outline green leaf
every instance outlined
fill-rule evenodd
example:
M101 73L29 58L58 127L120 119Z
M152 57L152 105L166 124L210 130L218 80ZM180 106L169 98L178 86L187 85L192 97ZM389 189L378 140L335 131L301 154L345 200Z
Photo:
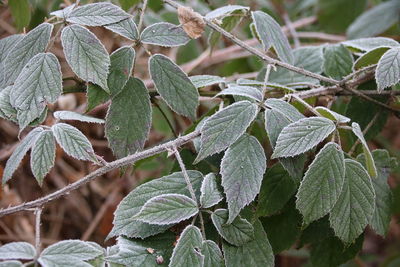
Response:
M346 243L352 243L364 230L373 215L375 206L375 194L374 189L368 174L361 164L351 159L345 159L345 166L346 171L345 176L345 180L341 194L330 214L329 220L331 225L334 230L336 236Z
M64 52L67 62L75 74L82 79L88 82L92 82L102 87L104 90L109 91L107 84L107 77L109 72L110 60L109 56L104 46L96 36L87 29L78 25L69 25L62 30L61 39Z
M200 251L202 247L202 238L200 230L196 226L188 225L183 231L173 251L169 267L185 267L189 266L194 267L200 267L204 266L204 255L201 254Z
M88 112L92 110L97 106L104 103L110 99L110 95L99 86L94 84L88 84L87 89L87 105L86 112Z
M223 250L225 258L225 262L226 266L232 267L255 266L261 266L270 267L274 266L274 257L273 253L272 248L268 240L267 234L265 232L260 221L256 220L254 224L254 240L248 242L242 246L235 246L231 245L226 242L223 242Z
M225 83L225 78L219 77L220 76L206 75L197 75L193 76L190 76L189 78L196 88L199 88L214 85L214 84Z
M163 232L171 226L166 226L152 225L132 219L133 216L137 214L145 203L150 199L161 194L183 194L187 196L190 196L187 186L182 173L178 172L146 183L141 185L129 193L120 203L115 212L114 222L114 226L108 237L111 237L119 235L123 235L129 237L137 237L144 238ZM200 196L200 188L203 177L201 173L196 171L188 171L190 179L197 196Z
M344 185L345 175L345 167L343 151L341 149L337 144L330 142L323 147L317 155L305 174L298 191L296 205L297 208L303 216L306 225L322 217L330 212L339 198Z
M51 127L53 133L55 137L57 142L69 156L73 157L80 160L87 160L97 162L92 146L87 138L76 128L70 125L63 123L57 123Z
M257 115L258 109L257 105L248 101L239 101L219 111L206 120L201 130L201 148L195 161L196 163L209 156L222 151L239 139L239 138L246 130Z
M31 18L31 13L30 9L29 2L28 0L13 0L15 1L10 1L9 0L8 5L10 8L11 13L13 17L14 22L18 30L20 30L28 26Z
M54 118L58 119L59 120L75 120L83 122L93 123L97 123L101 124L105 122L104 120L93 117L86 115L81 114L76 112L70 111L57 111L53 113Z
M282 31L280 26L272 17L265 13L261 11L253 11L252 14L253 21L254 21L257 33L261 40L265 50L268 50L272 46L275 50L279 58L284 62L292 64L294 61L294 57L289 43L286 37Z
M30 132L29 133L21 142L16 148L10 157L7 161L4 171L3 175L2 180L3 185L9 180L11 179L13 174L18 167L23 158L27 152L34 144L39 136L39 134L44 130L41 128L36 128Z
M192 217L198 213L199 211L197 204L194 200L184 195L178 194L163 194L152 198L147 201L141 209L140 212L133 217L134 219L151 224L162 225L175 224Z
M13 108L10 102L10 94L13 87L14 86L8 86L1 91L0 92L0 117L4 118L5 119L10 120L14 122L17 122L17 109Z
M376 164L377 168L377 176L375 179L371 179L376 195L375 200L375 208L373 216L369 223L376 233L384 237L387 233L389 229L389 225L391 220L391 212L393 204L393 199L391 190L388 183L388 178L392 168L396 167L396 159L390 157L388 151L379 149L372 151L372 155ZM365 166L365 155L360 154L356 159Z
M174 47L184 45L188 43L191 39L186 33L181 26L169 23L163 22L159 22L161 23L156 23L149 26L145 28L141 34L141 42L147 44L156 45L164 47Z
M350 48L350 49L358 51L369 51L383 46L392 47L399 46L400 44L396 41L392 39L383 37L373 37L371 38L362 38L353 40L349 40L342 42L343 45Z
M119 264L123 264L125 266L142 266L151 267L164 266L168 266L169 258L171 257L173 248L173 244L175 241L175 235L170 232L162 234L142 240L143 239L129 239L122 236L118 237L117 242L119 250L117 254L107 257L107 261ZM164 264L159 264L155 261L160 255L164 260ZM153 254L148 251L149 247L154 250Z
M245 134L241 138L228 148L221 162L222 185L227 199L228 204L229 216L228 223L231 223L241 210L244 207L254 200L257 194L259 193L264 173L265 173L267 160L262 146L255 137Z
M62 92L62 77L60 65L56 56L50 53L39 53L30 60L24 67L18 76L10 93L10 102L13 107L17 109L17 116L20 127L21 130L25 128L28 124L41 115L47 103L54 103L61 94Z
M3 260L18 259L29 260L34 259L36 255L36 251L34 247L30 244L26 242L11 242L0 247L0 259Z
M140 3L140 0L118 0L119 3L124 10L127 11L132 7L137 4Z
M21 262L17 261L2 261L4 262L0 262L0 267L22 267L24 266Z
M375 78L377 83L377 87L378 93L382 91L386 88L399 83L400 79L400 47L395 47L385 52L379 61L376 70L375 74Z
M392 0L380 4L372 8L357 18L350 26L347 30L347 35L349 39L353 39L357 38L374 36L379 34L390 28L394 24L398 21L398 14L400 10L400 3L396 0Z
M352 130L353 132L357 137L360 141L362 145L364 154L366 159L366 163L368 174L374 179L377 175L377 171L374 160L368 146L360 127L358 123L354 122L352 124Z
M210 240L205 240L207 241L203 241L201 251L204 256L204 267L224 267L224 261L222 253L220 249L216 243Z
M101 3L96 3L79 6L73 9L69 14L66 20L71 23L75 23L88 26L100 26L115 23L125 19L129 19L130 15L117 6L107 2L99 2Z
M114 154L118 159L134 153L142 149L150 131L152 114L150 99L147 89L141 80L132 77L125 86L122 91L113 98L106 117L105 133Z
M324 117L339 123L346 123L350 122L350 118L349 118L338 113L327 108L322 106L317 106L319 107L315 107L315 110L321 114Z
M254 239L255 238L254 233L254 228L247 220L242 218L238 215L231 223L227 223L229 214L228 215L228 210L224 209L218 209L213 212L211 216L212 221L219 234L229 243L236 246L240 246Z
M254 87L237 85L229 85L228 87L217 94L216 96L224 95L243 96L261 102L263 98L262 92L258 89Z
M40 185L42 185L44 179L46 175L54 165L55 155L56 146L55 141L53 134L50 130L46 130L41 132L35 143L32 148L30 165L31 165L32 172Z
M131 47L125 46L118 49L111 54L110 59L111 64L109 69L109 73L107 83L112 96L117 95L124 87L127 83L131 75L133 68L135 57L135 50Z
M367 52L361 56L355 61L353 66L353 70L359 70L365 67L373 65L378 63L380 59L386 51L390 49L390 47L377 47Z
M302 119L290 124L283 129L278 138L274 152L271 158L286 157L292 157L308 151L313 148L331 134L335 129L335 124L330 120L325 118L319 117L311 117Z
M57 10L50 13L51 16L56 16L56 17L64 19L68 17L71 12L75 7L76 5L74 4L72 4L60 10Z
M137 41L139 39L139 35L137 27L133 19L134 18L129 18L116 23L105 25L105 28L114 32L128 39L133 41Z
M215 19L220 19L226 17L230 15L235 11L239 10L248 11L249 9L249 7L238 5L226 5L213 10L209 12L205 15L205 18L212 20Z
M211 173L210 173L205 176L200 190L201 190L200 203L202 208L209 208L217 204L223 199L223 195L222 194L219 190L217 185L216 178L215 174Z
M42 23L27 34L11 49L4 61L4 68L5 72L4 81L4 85L9 85L13 84L16 79L23 68L30 59L39 53L44 52L50 39L51 33L53 29L53 25L46 23Z
M5 75L4 62L11 49L23 38L23 34L16 34L0 39L0 88L2 88L6 85L4 79Z
M343 45L339 44L340 45L332 45L325 47L324 54L324 73L328 76L338 80L342 79L345 76L351 73L353 64L353 58L349 50L346 49Z
M279 112L284 116L291 122L295 122L306 117L301 113L293 106L285 101L278 99L271 98L266 100L264 104L268 107Z
M199 103L199 93L188 77L186 73L184 73L182 69L167 57L160 54L155 54L149 60L150 73L158 92L163 99L171 108L173 110L178 113L194 120L196 116L196 110Z
M297 187L295 183L288 173L283 167L280 163L274 165L268 170L264 176L259 194L256 214L260 217L269 216L281 210L286 204L296 191Z

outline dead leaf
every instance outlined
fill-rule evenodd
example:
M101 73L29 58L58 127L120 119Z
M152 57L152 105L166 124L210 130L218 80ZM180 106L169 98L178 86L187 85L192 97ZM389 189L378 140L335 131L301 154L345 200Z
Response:
M181 24L184 30L192 39L196 39L200 37L204 31L205 25L205 23L202 16L191 8L189 7L179 6L177 12L178 10L178 15L179 21Z

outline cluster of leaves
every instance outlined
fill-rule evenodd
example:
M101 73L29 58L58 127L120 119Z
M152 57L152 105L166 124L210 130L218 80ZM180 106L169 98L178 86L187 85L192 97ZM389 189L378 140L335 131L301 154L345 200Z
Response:
M188 76L175 62L160 53L149 57L149 73L159 96L173 111L194 121L201 136L193 140L197 156L188 171L180 163L181 171L145 183L137 187L122 200L115 213L114 226L108 237L117 237L117 245L104 249L93 243L76 240L62 241L48 247L40 253L30 244L22 242L11 243L0 247L0 266L23 266L18 260L37 261L43 266L222 266L274 266L274 255L289 248L298 241L299 247L311 244L311 262L316 266L335 266L353 258L361 248L365 229L368 224L380 235L386 235L391 215L391 192L386 179L396 163L386 150L370 151L360 126L349 111L344 115L322 106L312 107L302 100L297 99L316 116L307 117L288 101L299 92L322 85L319 80L279 67L273 70L267 65L255 80L243 79L228 83L224 77L206 75ZM9 180L30 148L32 171L40 185L54 163L56 142L72 157L100 164L88 139L76 128L59 120L76 120L92 123L104 123L106 136L115 156L121 158L142 150L152 123L152 107L148 90L142 80L131 76L137 54L132 46L121 47L110 55L96 36L84 26L101 26L130 40L136 45L174 47L186 44L192 39L184 27L165 22L151 24L140 32L131 16L120 8L110 3L103 2L78 6L73 5L51 14L64 21L61 38L66 61L78 78L87 83L88 110L111 99L105 120L69 111L57 111L52 114L57 121L52 127L41 125L47 115L47 104L56 102L62 91L62 75L57 57L48 51L54 25L45 22L24 35L14 35L0 40L0 117L18 123L21 131L29 126L34 128L23 139L7 162L3 177L3 184ZM292 50L278 23L264 11L254 11L250 28L264 50L274 52L279 60L314 73L339 80L349 75L357 74L376 64L375 78L378 92L398 84L400 77L400 44L394 40L380 37L349 40L338 44L303 47ZM205 15L205 19L230 31L250 12L248 7L235 5L218 8ZM230 104L198 120L196 112L199 102L199 88L218 84L223 90L216 94ZM363 152L355 158L343 151L339 141L350 131L361 143ZM273 154L267 159L262 138L253 134L252 129L258 125L265 129ZM219 41L220 32L212 32L208 38L211 48ZM282 98L266 98L269 92L282 91L289 94ZM183 229L175 245L175 235L169 230L173 227ZM352 33L364 19L365 13L348 29ZM197 171L200 162L206 162L208 167L203 172ZM394 0L376 7L392 5L399 8ZM380 32L376 30L365 35L369 36ZM372 9L366 13L378 12Z

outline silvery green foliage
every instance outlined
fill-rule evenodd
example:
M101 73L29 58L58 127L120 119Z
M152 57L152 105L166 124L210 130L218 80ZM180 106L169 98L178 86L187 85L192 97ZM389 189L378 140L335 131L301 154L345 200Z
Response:
M216 243L210 240L206 240L204 241L203 241L201 250L203 255L204 255L204 267L223 267L224 265L224 261L222 253L220 249Z
M369 174L374 179L377 175L377 171L374 160L368 146L360 127L358 123L354 122L353 122L351 126L352 126L352 130L353 132L357 137L360 141L362 145L364 154L366 160L366 164L367 170Z
M369 51L376 48L385 46L388 47L392 47L399 46L400 44L396 41L392 39L383 37L374 37L370 38L361 38L352 40L348 40L341 43L347 47L361 51Z
M394 47L389 50L385 53L383 55L379 61L375 74L375 78L378 86L378 91L381 92L386 88L396 84L400 82L400 47Z
M0 262L0 267L21 267L25 266L19 261L17 261L11 260L13 261L8 261Z
M33 245L30 244L26 242L11 242L0 247L0 260L30 260L34 259L36 255L36 251Z
M110 30L130 40L131 40L135 41L139 39L139 35L137 27L133 19L134 18L129 18L123 20L116 23L109 24L104 26L105 28Z
M225 79L221 77L212 75L196 75L194 76L190 76L189 78L196 88L199 88L208 86L221 83L225 83Z
M61 39L66 59L68 63L76 75L87 82L92 82L100 86L105 90L109 91L107 84L107 77L109 72L110 58L103 44L99 41L97 37L87 29L78 25L71 25L66 27L62 30Z
M159 23L155 23L145 28L141 34L140 39L142 43L161 46L164 47L174 47L184 45L190 41L190 37L186 33L181 26L168 23L163 22Z
M100 119L86 115L81 114L76 112L70 111L55 111L53 115L56 119L61 120L74 120L83 122L94 123L103 124L105 121L102 119Z
M193 120L196 118L196 110L199 103L199 93L186 74L181 68L164 55L156 54L149 59L149 65L150 73L159 94L172 110Z
M183 231L173 251L169 267L185 267L187 266L200 267L204 265L204 256L201 252L202 242L203 242L201 234L199 229L195 226L189 225Z
M9 52L15 44L19 42L23 37L23 35L21 34L16 34L0 39L0 88L4 87L5 85L5 75L4 62Z
M51 16L55 16L64 19L66 19L74 8L75 8L75 4L71 4L63 9L54 11L50 13Z
M225 89L218 93L217 96L224 95L243 96L259 102L262 101L263 97L262 92L258 89L254 87L248 86L234 85L230 85Z
M218 187L215 174L211 173L210 173L205 176L200 189L201 191L200 199L200 203L202 208L209 208L219 203L223 198L223 196L219 190Z
M17 110L11 105L10 100L10 95L12 88L12 86L8 86L1 91L0 92L0 116L1 118L15 122L17 122Z
M330 119L338 123L346 123L350 122L350 118L349 118L338 113L327 108L322 106L317 106L319 107L315 107L315 110L320 113L323 117Z
M46 175L54 165L56 145L54 137L52 131L46 130L41 132L35 143L32 148L31 157L30 163L32 172L39 184L42 186L43 180Z
M339 44L340 45L330 45L325 47L324 54L324 71L326 75L335 79L339 80L352 72L353 58L350 52L343 45Z
M107 82L111 95L114 96L118 94L124 87L127 83L130 77L132 72L136 54L134 49L132 47L124 46L114 51L110 56L110 64L109 73L108 77Z
M239 5L228 5L216 9L210 12L205 15L205 18L212 20L216 19L220 19L227 16L231 14L235 11L240 10L244 10L248 11L249 9L249 7L247 7Z

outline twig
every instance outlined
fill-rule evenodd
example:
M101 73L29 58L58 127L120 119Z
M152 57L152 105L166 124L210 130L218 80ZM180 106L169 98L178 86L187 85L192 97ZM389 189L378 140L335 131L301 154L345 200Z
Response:
M36 208L35 213L35 248L36 252L35 261L35 267L39 265L38 264L37 260L40 254L41 250L41 222L42 206L41 208L40 206Z
M137 27L140 34L140 32L143 25L144 15L144 14L147 7L148 0L144 0L139 19L138 27Z

